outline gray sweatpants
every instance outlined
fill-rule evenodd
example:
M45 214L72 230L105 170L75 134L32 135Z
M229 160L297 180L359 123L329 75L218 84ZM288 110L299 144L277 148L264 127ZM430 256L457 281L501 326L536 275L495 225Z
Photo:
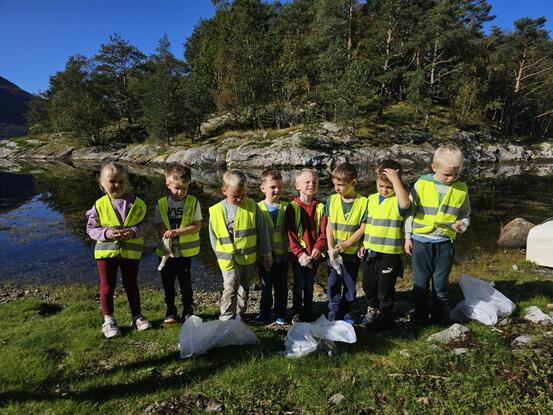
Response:
M256 264L244 265L240 265L235 262L232 270L222 271L223 279L223 292L220 307L220 320L229 320L233 318L238 314L242 314L246 312L249 293L250 282L256 271Z

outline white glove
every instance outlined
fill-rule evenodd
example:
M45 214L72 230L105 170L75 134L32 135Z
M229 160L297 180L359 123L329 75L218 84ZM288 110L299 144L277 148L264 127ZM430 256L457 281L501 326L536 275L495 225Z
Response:
M299 264L304 267L312 267L311 261L311 257L305 253L302 253L298 260Z

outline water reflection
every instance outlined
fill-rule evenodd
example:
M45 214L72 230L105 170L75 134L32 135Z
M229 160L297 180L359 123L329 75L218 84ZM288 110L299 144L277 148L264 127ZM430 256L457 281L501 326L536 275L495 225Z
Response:
M70 282L74 281L96 283L97 273L92 255L93 243L85 233L86 220L85 213L102 193L97 183L98 165L53 163L31 164L26 163L10 164L2 162L0 176L0 280L27 280ZM459 238L457 249L459 261L472 258L484 251L495 251L500 225L520 215L537 224L551 216L552 187L549 179L553 165L524 165L502 166L497 165L466 167L462 179L468 182L473 212L472 224L467 233ZM204 219L201 231L202 252L193 265L194 289L217 289L220 285L220 277L207 233L207 214L209 206L221 199L220 190L222 172L214 170L194 170L193 174L194 184L190 190L201 202ZM129 166L131 184L137 194L145 200L152 216L156 200L166 194L162 169L142 166ZM151 249L141 263L140 279L144 282L158 281L157 262L153 249L157 243L153 230L146 238L146 245ZM371 172L364 172L360 178L359 191L365 195L375 191ZM321 201L333 192L328 172L323 172L319 195ZM284 171L286 197L291 198L296 194L293 186L294 170ZM258 171L246 172L252 180L250 196L261 199L257 184ZM410 185L422 172L406 172L405 181Z

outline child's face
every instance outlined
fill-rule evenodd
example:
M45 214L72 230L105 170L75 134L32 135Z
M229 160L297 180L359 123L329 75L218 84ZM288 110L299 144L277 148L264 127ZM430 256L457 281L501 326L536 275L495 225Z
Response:
M295 186L296 190L300 193L300 196L314 197L318 190L318 178L312 174L306 172L296 178L296 182Z
M226 201L230 204L239 206L244 200L246 196L246 187L227 187L223 186L221 189L222 193L226 196Z
M185 198L188 192L188 187L189 189L190 182L185 182L168 179L166 185L170 192L173 199L176 200L181 200Z
M271 178L267 178L261 183L260 188L265 196L266 201L272 204L277 204L280 202L280 198L282 193L282 182L283 181Z
M380 179L382 178L377 178L376 181L376 185L377 191L381 196L385 197L385 198L394 194L394 191L392 183L386 180Z
M345 181L346 180L336 178L332 178L333 182L336 193L346 198L354 195L355 193L355 189L357 182L357 180L355 179L349 182Z
M125 174L115 173L111 173L102 178L101 183L102 188L108 195L112 199L119 199L123 197L126 193L129 187L128 180L127 176Z
M439 181L449 186L458 178L460 171L460 167L445 167L438 164L433 164L431 165L434 172L434 178Z

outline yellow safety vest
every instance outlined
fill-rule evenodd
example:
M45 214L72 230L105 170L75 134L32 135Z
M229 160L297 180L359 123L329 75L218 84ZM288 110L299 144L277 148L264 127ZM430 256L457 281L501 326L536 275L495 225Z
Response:
M399 213L398 202L396 195L389 196L379 203L379 194L375 193L368 197L367 215L368 213L363 244L365 248L377 252L389 254L399 254L404 253L403 218Z
M294 211L295 219L295 225L300 245L305 249L307 246L303 239L303 228L301 224L301 207L297 202L293 201L290 203ZM324 212L324 203L317 203L316 207L315 216L315 233L317 238L321 233L320 226L321 228L321 223Z
M239 264L244 265L255 264L257 257L257 240L256 217L256 203L250 198L246 198L238 207L234 223L233 236L229 234L225 218L224 209L222 202L217 203L209 208L210 219L212 229L216 237L216 245L215 252L219 266L223 271L233 269L235 260Z
M178 238L178 249L182 257L189 257L198 255L200 251L200 241L199 232L181 235ZM184 203L180 227L182 228L192 224L197 202L197 198L191 195L187 195ZM164 197L159 199L157 203L160 216L167 230L171 230L168 214L168 197ZM156 249L156 253L160 258L164 255L160 248Z
M435 183L430 180L424 179L418 179L416 190L416 210L414 214L413 229L413 234L427 234L431 233L438 228L448 237L454 240L456 236L456 232L450 226L456 222L460 209L463 204L467 194L467 187L465 183L458 181L454 182L449 188L441 203L440 203L438 194Z
M289 242L284 228L285 216L285 212L288 202L281 201L279 207L276 225L274 223L264 202L260 201L258 204L263 214L269 230L270 237L273 256L280 260L286 255L289 249Z
M333 233L333 238L335 245L336 245L346 240L356 232L362 223L363 217L366 211L367 203L367 198L358 194L355 197L351 211L347 220L344 215L342 207L342 200L341 195L335 194L330 197L329 218ZM347 254L356 254L358 246L353 245L343 252Z
M134 226L142 222L146 215L147 209L143 200L138 197L135 198L123 224L121 224L108 195L105 195L96 201L95 206L100 222L100 226L112 229L121 229ZM140 259L142 255L144 242L144 237L125 240L118 240L102 242L97 240L94 252L95 259L101 259L112 258L120 256L129 259Z

